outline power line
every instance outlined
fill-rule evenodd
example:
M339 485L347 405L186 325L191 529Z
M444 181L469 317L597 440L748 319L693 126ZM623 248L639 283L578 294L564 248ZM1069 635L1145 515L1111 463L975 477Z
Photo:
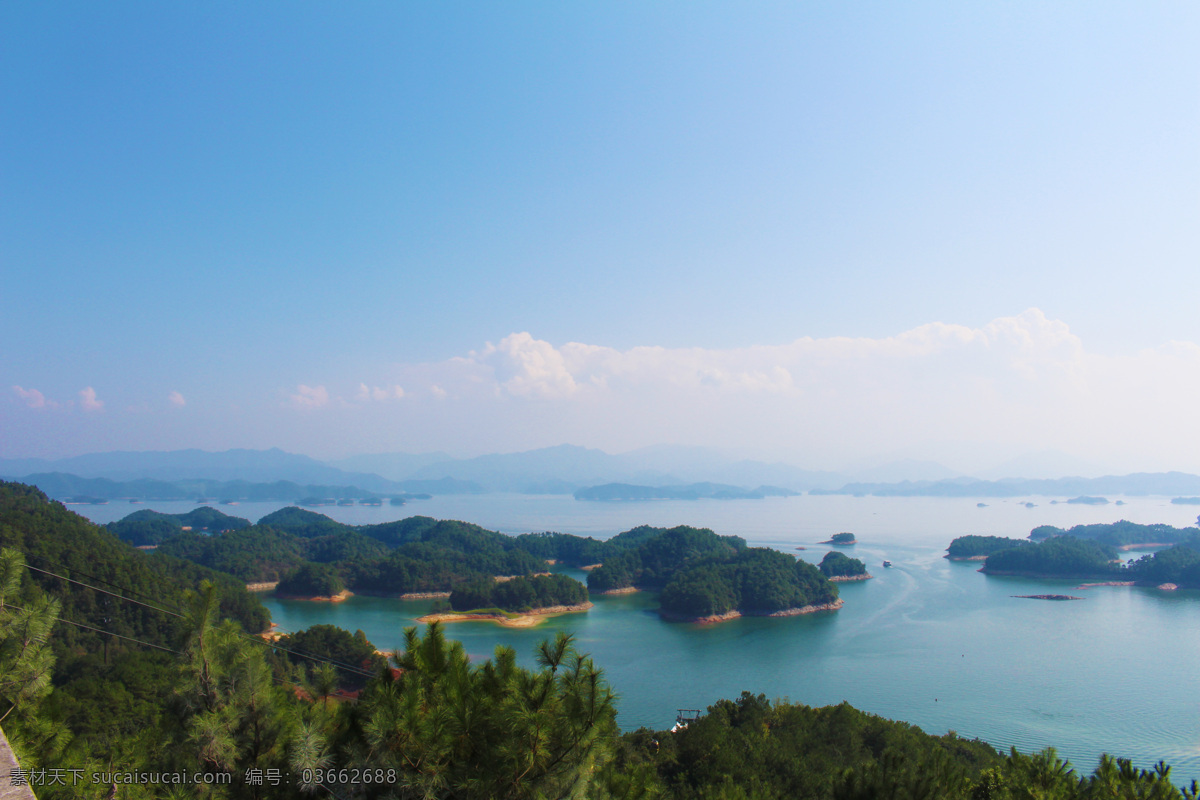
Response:
M104 634L143 645L179 655L187 655L183 652L152 643L146 642L102 629L86 625L60 617L56 617L55 621L70 624L91 631ZM7 608L11 608L20 611L26 611L26 609L13 605L6 605Z
M133 603L179 618L184 618L183 614L178 613L156 606L126 597L122 595L112 592L54 573L26 564L26 568L72 583Z
M126 586L121 585L100 577L88 574L68 565L57 563L41 555L27 553L24 557L28 558L32 557L50 566L55 567L63 571L70 571L72 574L81 576L121 590L127 594L137 596L149 600L160 602L158 599L134 590ZM177 607L176 611L181 611Z
M349 665L302 651L289 649L272 642L268 642L258 636L243 633L243 635L255 641L301 658L330 665L363 677L374 677L374 673ZM112 592L45 570L26 564L26 568L96 591L179 618L187 618L183 615L161 607L146 603ZM104 581L114 587L129 591L126 587ZM49 559L40 559L49 563Z

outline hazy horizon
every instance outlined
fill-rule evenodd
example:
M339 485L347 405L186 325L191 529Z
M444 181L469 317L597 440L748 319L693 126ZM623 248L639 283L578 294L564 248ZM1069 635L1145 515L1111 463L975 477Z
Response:
M1194 312L1200 284L1200 50L1200 8L1180 4L923 7L463 6L148 6L119 3L12 4L0 10L0 98L8 112L0 155L0 233L7 284L0 298L0 458L57 458L112 450L276 448L330 461L361 453L443 451L464 457L571 443L616 454L659 444L711 447L737 457L836 471L915 459L971 474L1038 453L1112 472L1199 471L1200 316Z

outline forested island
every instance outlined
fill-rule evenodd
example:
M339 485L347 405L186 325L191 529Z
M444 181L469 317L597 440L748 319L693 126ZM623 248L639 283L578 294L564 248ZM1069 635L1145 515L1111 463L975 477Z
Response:
M955 538L947 549L947 554L945 558L952 560L982 560L992 553L1003 550L1027 544L1027 540L1014 539L996 536L967 535Z
M865 563L858 559L851 558L839 552L830 551L823 558L818 567L819 571L833 582L861 580L868 579L874 577L867 573Z
M1046 526L1035 529L1031 535L1036 541L990 552L981 571L987 574L1082 579L1168 588L1200 588L1200 530L1193 528L1176 529L1165 525L1138 525L1122 521L1112 525L1077 526L1068 532ZM1126 563L1120 558L1119 549L1127 549L1149 539L1174 539L1180 542ZM1088 538L1079 538L1077 531L1086 534ZM1170 542L1158 541L1159 546Z
M40 799L203 796L221 800L290 800L305 796L333 796L349 800L386 800L403 787L404 795L469 799L567 797L684 800L703 798L935 798L949 800L1130 797L1194 800L1196 786L1180 791L1166 765L1144 770L1105 755L1091 774L1076 771L1050 751L1002 754L983 741L927 734L912 725L881 719L844 704L815 708L748 693L715 702L678 730L618 732L614 691L601 670L563 633L536 646L533 668L521 667L512 648L499 648L492 659L474 661L436 625L406 630L400 651L386 659L365 636L322 624L268 641L252 635L266 626L266 613L240 582L178 559L138 551L29 487L0 483L0 706L4 732L26 776L59 774L34 786ZM184 773L199 777L192 793L152 784L132 787L114 773ZM72 783L73 773L108 778Z
M1122 549L1135 549L1139 547L1155 547L1192 541L1200 537L1200 528L1195 527L1177 528L1163 524L1144 525L1121 520L1115 523L1078 525L1066 530L1053 526L1045 525L1034 528L1029 535L1029 539L1037 541L1059 536L1069 535L1075 538L1091 540Z
M735 536L719 536L710 530L681 526L667 530L644 526L622 533L608 541L616 551L588 576L588 590L602 594L641 589L659 590L660 614L670 620L712 622L744 615L781 616L840 607L837 589L815 566L769 548L748 548L744 540Z
M837 546L844 546L855 545L857 542L855 534L847 532L840 532L832 535L828 540L821 542L821 544L831 544Z
M420 622L447 622L477 620L489 620L506 626L523 627L534 625L553 615L586 611L592 607L586 588L573 578L558 573L530 576L521 576L502 581L484 580L459 586L449 596L450 611L437 611L421 618Z
M627 501L669 499L696 500L701 499L762 499L766 497L782 497L797 496L799 492L775 486L761 486L751 489L726 484L708 483L697 483L680 486L651 486L615 483L580 488L573 493L576 500L608 501Z

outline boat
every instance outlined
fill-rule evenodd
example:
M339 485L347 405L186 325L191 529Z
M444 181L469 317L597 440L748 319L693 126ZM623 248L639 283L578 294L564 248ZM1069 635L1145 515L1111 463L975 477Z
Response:
M892 562L888 561L889 560L885 560L881 563L884 568L888 568L892 567Z
M675 724L670 731L673 733L677 732L687 727L689 723L697 720L702 712L700 709L679 709Z

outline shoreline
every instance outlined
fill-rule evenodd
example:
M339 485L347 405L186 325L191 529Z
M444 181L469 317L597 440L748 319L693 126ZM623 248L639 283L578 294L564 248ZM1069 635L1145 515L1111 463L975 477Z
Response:
M850 582L867 580L875 577L867 572L863 574L859 575L834 576L826 578L831 582Z
M758 612L751 610L742 611L732 610L721 614L698 617L676 614L659 609L659 616L666 621L671 622L697 623L704 625L713 624L742 617L790 617L825 611L835 611L841 609L844 605L844 600L840 598L831 603L812 605L769 612Z
M630 594L642 591L641 589L635 586L630 586L596 592L591 593L601 596L619 595Z
M447 623L469 621L491 621L504 627L519 628L533 627L550 618L564 614L585 612L594 606L592 602L577 605L545 607L530 610L529 612L519 613L512 617L505 616L499 613L445 612L430 614L417 618L417 622L424 624L435 622Z
M953 556L948 554L942 557L952 561L985 561L988 556L986 555L964 556Z
M355 593L348 590L344 590L333 596L307 596L279 594L275 595L277 599L337 603L345 601Z

